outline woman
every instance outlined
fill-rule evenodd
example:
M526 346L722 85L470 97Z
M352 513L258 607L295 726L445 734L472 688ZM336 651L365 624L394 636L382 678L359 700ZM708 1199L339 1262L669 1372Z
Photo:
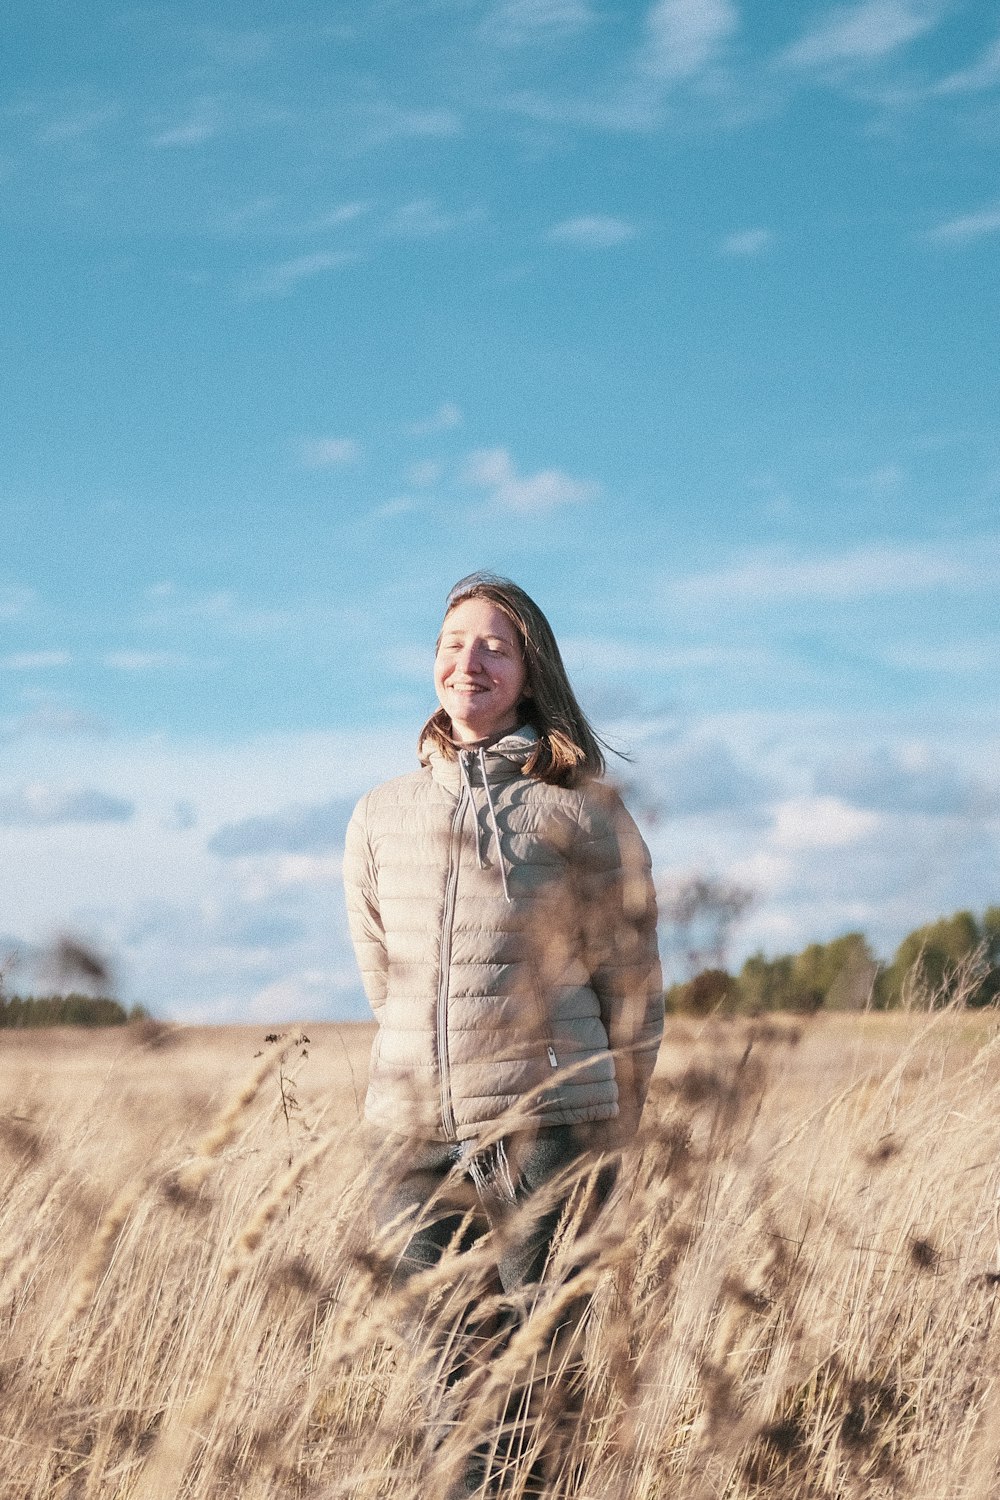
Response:
M433 670L439 706L420 734L421 769L374 788L356 806L346 841L345 884L352 937L366 990L378 1022L364 1115L378 1133L406 1140L406 1166L379 1209L384 1224L409 1214L417 1223L397 1268L398 1280L435 1263L462 1223L469 1192L492 1227L516 1226L500 1236L499 1281L509 1295L537 1285L566 1199L558 1196L533 1218L515 1209L561 1173L629 1140L637 1126L661 1036L663 1010L648 852L620 797L604 783L601 747L575 698L548 620L526 593L508 580L476 573L458 583L448 597ZM606 1197L614 1173L604 1172L591 1190Z

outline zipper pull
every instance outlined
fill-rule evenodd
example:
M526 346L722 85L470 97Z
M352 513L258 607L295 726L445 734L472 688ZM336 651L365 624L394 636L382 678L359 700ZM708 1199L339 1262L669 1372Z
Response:
M556 1053L553 1046L550 1043L547 1047L547 1054L550 1066L553 1069L557 1069L558 1063Z

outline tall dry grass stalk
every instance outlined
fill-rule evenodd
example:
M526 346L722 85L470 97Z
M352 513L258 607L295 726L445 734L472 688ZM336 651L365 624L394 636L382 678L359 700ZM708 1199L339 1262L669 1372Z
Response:
M602 1220L560 1235L548 1281L504 1337L490 1331L509 1309L492 1288L493 1244L458 1253L394 1291L389 1282L406 1227L373 1239L366 1200L392 1162L374 1162L356 1117L353 1072L366 1035L320 1027L290 1095L276 1075L293 1064L276 1049L255 1065L251 1033L178 1034L154 1053L104 1038L56 1039L45 1057L5 1038L0 1056L0 1319L0 1494L13 1500L261 1500L447 1496L474 1446L485 1445L515 1497L541 1472L546 1495L608 1500L814 1499L980 1500L999 1488L1000 1052L996 1015L953 1008L931 1014L671 1023L638 1143L626 1154L619 1193ZM587 1297L590 1311L577 1327L565 1315ZM443 1376L464 1350L463 1376L449 1385ZM469 1353L470 1302L480 1341ZM287 1097L303 1101L286 1129Z

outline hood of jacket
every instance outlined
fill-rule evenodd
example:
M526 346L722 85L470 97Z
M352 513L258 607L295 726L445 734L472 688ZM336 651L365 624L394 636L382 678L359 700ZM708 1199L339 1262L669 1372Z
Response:
M464 752L470 772L485 770L486 777L495 786L522 776L524 766L533 753L540 737L531 725L523 725L491 744L484 745L481 750L477 746L456 747L454 757L449 757L432 741L426 740L421 747L421 757L427 764L435 781L457 793L463 781L462 763L459 758Z

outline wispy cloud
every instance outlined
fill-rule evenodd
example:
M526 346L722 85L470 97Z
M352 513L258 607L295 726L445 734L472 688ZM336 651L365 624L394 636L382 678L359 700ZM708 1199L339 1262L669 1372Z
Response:
M409 201L395 210L386 221L385 232L390 235L402 238L428 238L446 234L482 216L478 209L455 212L442 208L434 198L425 197Z
M206 98L195 102L185 118L161 130L151 138L150 143L156 149L190 148L199 146L214 136L219 128L219 111L215 100Z
M319 804L293 806L272 814L253 817L222 825L210 839L207 848L224 859L275 854L326 854L342 846L346 830L355 802L354 798L337 797Z
M738 30L739 16L736 7L728 0L657 0L646 16L644 48L641 57L641 69L653 78L673 82L690 78L703 71L716 60L723 45Z
M598 17L588 0L500 0L487 11L478 28L479 34L494 45L511 49L529 46L545 45L576 34L592 25Z
M441 464L431 459L417 461L408 466L406 473L406 482L417 488L429 488L438 482L441 476L442 468Z
M693 671L723 673L773 672L778 669L788 669L776 650L758 647L731 645L727 643L678 645L667 642L645 643L632 640L591 637L566 637L561 639L561 651L570 670L618 676L624 673L661 674Z
M259 299L288 296L303 282L339 269L358 258L355 253L344 251L318 251L283 261L244 276L240 284L242 295L248 299Z
M389 100L379 100L367 111L368 119L357 128L356 145L361 149L377 147L397 140L447 138L461 135L463 127L462 117L454 110L444 107L422 108L402 107Z
M304 438L298 445L299 460L303 466L313 470L340 466L356 463L361 458L362 452L361 446L356 439L349 437Z
M27 785L15 791L0 795L0 826L49 826L67 823L120 823L130 821L136 809L131 801L109 795L93 788L60 790L40 782Z
M724 238L720 246L720 252L725 256L735 258L753 258L764 254L771 246L774 238L771 231L762 226L732 233Z
M1000 232L1000 205L973 213L956 217L941 223L929 231L926 236L931 242L961 244Z
M292 238L323 234L356 222L371 211L371 203L361 200L346 201L332 206L304 212L286 202L280 195L259 196L223 210L213 222L217 232L227 237Z
M909 593L973 583L977 575L971 565L941 549L888 544L874 545L824 558L793 558L762 554L752 556L734 566L676 581L671 590L675 598L688 602L731 600L768 603L818 599L841 600Z
M545 469L529 475L520 476L506 448L476 450L469 456L464 472L465 481L487 491L493 503L504 509L523 514L538 513L593 498L600 490L593 482L578 480L558 469Z
M0 658L0 668L11 671L29 671L66 666L71 662L71 656L67 651L49 651L17 652Z
M949 94L975 92L992 87L1000 81L1000 36L988 46L979 59L968 67L954 71L938 82L934 89L936 94Z
M103 659L106 667L123 672L136 673L187 668L195 664L191 657L175 652L154 650L122 649L107 653Z
M980 780L967 774L957 763L926 744L877 745L847 750L817 767L816 790L842 799L854 806L879 811L920 813L935 817L986 817L1000 809L1000 795Z
M204 595L185 596L173 591L166 593L152 594L152 607L138 620L142 626L158 628L216 629L228 635L239 636L265 635L301 626L308 611L304 608L264 608L243 604L231 591L223 590Z
M544 237L551 243L576 245L591 248L607 248L619 245L633 239L637 232L635 225L623 219L608 215L594 214L567 219L550 226Z
M49 704L43 704L25 713L0 721L0 742L10 742L27 739L46 739L82 735L104 735L107 731L107 725L95 715L76 709Z
M0 586L0 619L9 620L19 618L27 612L36 599L35 591L27 587L9 586Z
M890 665L909 671L949 675L988 673L995 676L996 664L1000 659L1000 635L947 643L935 642L903 643L888 646L885 652L885 659Z
M406 429L410 435L419 437L435 435L456 428L462 424L463 416L457 404L451 401L444 401L430 417L410 423Z
M935 26L939 19L941 8L937 0L863 0L859 5L834 7L779 56L779 62L787 66L807 68L876 61L896 51Z
M40 138L44 143L52 145L67 145L80 141L119 119L122 112L120 104L113 102L107 104L85 107L51 120L42 130Z

